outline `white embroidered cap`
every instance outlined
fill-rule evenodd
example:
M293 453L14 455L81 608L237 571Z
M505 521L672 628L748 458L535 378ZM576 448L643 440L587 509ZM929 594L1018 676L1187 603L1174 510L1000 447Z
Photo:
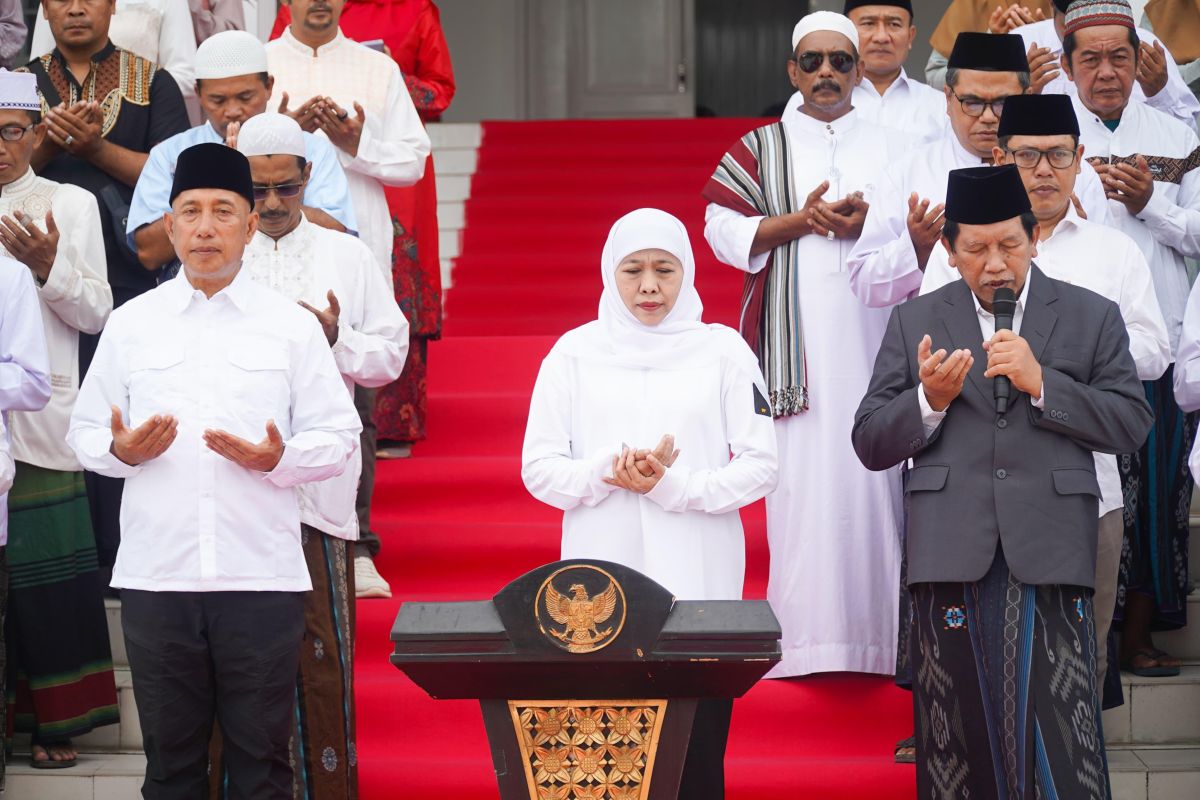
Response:
M35 75L28 72L12 72L5 69L0 69L0 108L9 109L17 109L40 112L42 108Z
M253 116L242 124L237 136L237 149L247 157L267 155L292 155L307 159L305 141L302 130L297 122L288 115L272 112L265 112Z
M817 31L830 31L845 35L857 51L859 44L859 35L853 22L843 14L827 11L815 11L802 18L795 26L792 37L792 47L794 51L801 40L810 33Z
M263 43L250 33L234 30L221 32L211 36L200 44L196 51L195 62L195 79L219 79L268 72L267 54Z

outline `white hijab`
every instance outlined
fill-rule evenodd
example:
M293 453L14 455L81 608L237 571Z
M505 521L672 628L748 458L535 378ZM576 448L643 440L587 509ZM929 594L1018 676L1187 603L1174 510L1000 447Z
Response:
M602 294L596 320L570 332L560 340L557 349L571 356L634 368L669 369L694 364L696 355L711 358L719 355L724 334L733 332L721 325L706 325L701 320L703 305L695 287L695 261L686 228L676 217L657 209L643 208L627 213L612 226L601 257ZM638 320L622 299L616 285L616 270L629 254L647 249L661 249L673 255L682 263L684 276L675 304L658 325L646 325Z

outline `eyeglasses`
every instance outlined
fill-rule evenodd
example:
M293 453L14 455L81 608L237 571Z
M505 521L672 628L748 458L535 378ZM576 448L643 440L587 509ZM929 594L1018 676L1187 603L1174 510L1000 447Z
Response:
M1054 148L1050 150L1041 150L1034 148L1021 148L1007 151L1013 155L1014 160L1018 167L1026 169L1036 168L1045 157L1051 167L1057 169L1067 169L1075 163L1077 153L1074 149L1062 148Z
M960 103L962 109L965 114L971 117L981 117L986 107L990 107L994 116L998 119L1001 117L1006 98L1001 98L991 101L987 101L976 98L963 98L954 93L953 95Z
M842 74L849 73L855 66L855 59L852 54L842 51L835 51L828 54L814 51L806 51L792 59L804 73L811 74L819 70L827 58L834 69Z
M26 126L9 125L0 127L0 139L9 142L16 142L21 140L35 125L31 124Z
M280 199L288 199L293 198L300 194L304 184L298 183L270 186L253 186L253 195L256 202L266 200L269 196L271 192L275 192Z

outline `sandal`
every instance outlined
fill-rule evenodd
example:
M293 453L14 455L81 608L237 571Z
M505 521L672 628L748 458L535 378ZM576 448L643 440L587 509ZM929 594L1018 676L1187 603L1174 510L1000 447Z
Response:
M1170 657L1163 651L1147 648L1143 648L1133 652L1126 658L1121 661L1121 669L1140 677L1174 677L1179 675L1181 671L1179 665L1165 665L1159 660L1165 657ZM1136 667L1133 662L1140 657L1153 662L1153 666L1146 666Z
M895 763L916 763L916 744L915 735L899 741L896 745L894 752L894 759Z
M54 760L52 750L60 748L74 748L69 738L51 742L35 741L31 743L30 766L35 769L48 770L55 770L76 767L78 755L69 759ZM38 750L45 754L46 759L37 759Z

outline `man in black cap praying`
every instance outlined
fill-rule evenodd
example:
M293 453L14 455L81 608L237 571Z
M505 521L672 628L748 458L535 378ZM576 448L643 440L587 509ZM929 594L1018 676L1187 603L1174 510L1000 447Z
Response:
M165 226L182 266L179 275L125 304L110 317L75 407L67 439L84 468L126 480L121 509L122 533L112 583L122 590L122 621L147 759L143 796L149 800L194 800L209 794L208 748L214 720L220 720L229 797L277 800L293 797L289 745L295 710L297 660L304 629L303 593L312 588L303 550L296 485L339 475L356 455L360 424L319 323L311 313L242 272L242 254L257 225L250 168L244 155L222 144L203 143L184 150L178 159Z
M1152 423L1117 305L1090 291L1049 278L1033 264L1039 227L1016 166L958 169L949 173L943 243L963 279L894 308L877 358L872 381L856 415L852 438L858 457L873 470L913 460L906 487L908 583L913 605L913 682L919 797L1108 797L1108 776L1095 680L1096 654L1092 600L1096 559L1098 486L1092 452L1121 453L1139 445Z

